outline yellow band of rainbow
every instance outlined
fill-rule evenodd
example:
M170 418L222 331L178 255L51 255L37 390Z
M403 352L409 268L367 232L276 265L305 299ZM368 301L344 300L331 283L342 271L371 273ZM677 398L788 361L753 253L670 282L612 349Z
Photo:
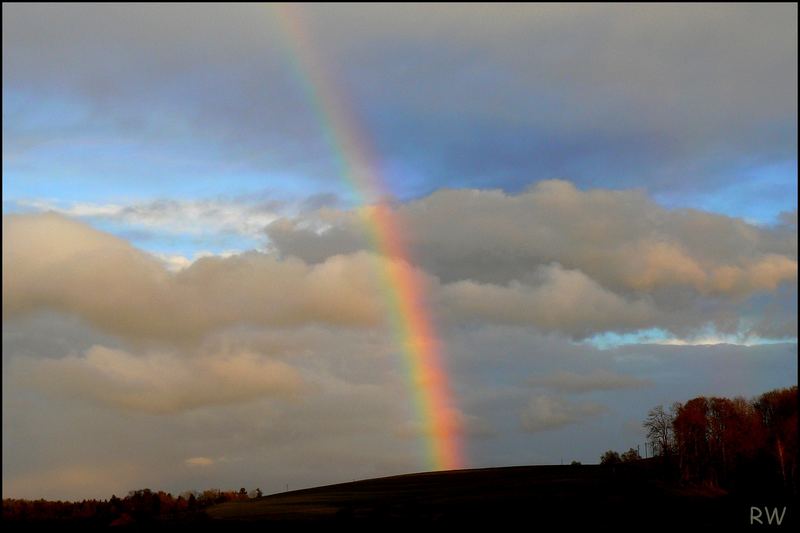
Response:
M442 345L435 330L424 297L425 292L422 278L412 267L398 215L385 203L387 190L381 173L374 163L378 159L371 156L370 143L360 130L355 114L348 109L347 99L342 98L319 58L306 26L300 4L273 4L277 18L282 29L287 50L299 81L303 85L310 103L318 117L327 141L336 155L342 176L352 189L361 205L365 224L376 251L386 258L381 276L389 308L390 320L404 355L418 417L423 423L431 468L436 470L457 469L463 466L460 432L460 418L455 408L448 378L442 359Z

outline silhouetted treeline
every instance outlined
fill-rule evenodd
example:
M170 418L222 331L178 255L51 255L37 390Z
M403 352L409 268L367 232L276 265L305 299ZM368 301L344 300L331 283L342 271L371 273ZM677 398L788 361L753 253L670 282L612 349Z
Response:
M190 491L175 497L169 493L161 491L156 492L146 489L131 491L124 499L113 496L108 500L84 500L80 502L10 499L3 499L3 520L10 522L67 522L89 526L97 526L137 524L159 521L164 522L174 520L185 521L200 520L205 517L201 510L211 505L232 501L240 501L261 496L261 490L257 489L249 493L243 488L237 491L206 490L202 492Z
M681 481L731 489L797 492L798 482L797 457L798 448L797 435L798 387L772 390L750 401L740 398L698 397L683 403L675 403L666 411L662 405L652 409L644 423L651 446L662 459L668 471Z
M637 461L642 459L637 449L631 448L627 451L620 455L617 451L611 450L606 451L601 457L600 464L607 465L611 465L621 463L627 463Z

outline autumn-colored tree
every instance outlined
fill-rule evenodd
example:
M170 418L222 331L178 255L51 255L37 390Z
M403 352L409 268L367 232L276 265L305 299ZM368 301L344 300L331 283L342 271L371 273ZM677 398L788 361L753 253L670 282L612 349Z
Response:
M672 428L681 477L684 481L699 482L730 487L750 486L753 482L767 486L777 486L797 491L797 412L798 392L796 387L771 391L750 402L742 398L698 397L676 406Z
M797 463L798 441L797 435L798 386L771 391L760 396L754 403L754 407L765 430L767 447L777 464L777 468L784 486L797 490Z
M753 406L742 398L731 399L714 397L708 400L708 432L707 436L710 474L711 479L722 484L728 484L741 476L743 467L752 462L759 449L763 447L763 430L759 423Z
M709 408L708 401L705 397L697 397L677 407L676 414L673 424L673 429L676 447L679 455L679 466L682 478L686 481L708 481L709 465L708 426L708 412Z

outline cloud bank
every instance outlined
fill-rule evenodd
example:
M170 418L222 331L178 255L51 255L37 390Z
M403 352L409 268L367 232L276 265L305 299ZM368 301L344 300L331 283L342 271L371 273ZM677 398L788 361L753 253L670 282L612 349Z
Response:
M751 225L739 219L693 210L668 210L654 203L644 192L636 190L579 189L563 179L540 182L521 194L508 194L495 190L444 190L399 206L395 211L407 227L413 254L423 268L446 281L467 279L486 282L504 282L527 279L537 265L557 262L566 268L581 270L612 290L655 291L662 288L687 287L702 294L721 295L743 294L772 289L796 274L797 245L793 235ZM366 246L357 218L323 212L319 222L331 227L324 231L311 231L298 226L300 222L282 219L266 227L270 238L281 252L314 262L322 260L321 249L347 253Z
M730 177L760 172L762 165L796 166L797 8L792 5L675 6L671 5L385 5L309 5L304 8L310 36L384 156L392 182L405 194L420 195L440 186L497 186L512 192L535 180L569 175L583 186L641 187L685 202L692 194L728 193L743 211L754 192L783 205L796 188L787 180L759 182L739 190ZM9 141L3 148L21 164L43 167L53 147L98 143L114 149L115 160L80 161L75 175L131 176L130 162L145 160L151 168L168 167L173 175L192 176L210 167L215 175L229 176L233 170L300 174L331 183L337 168L313 110L303 98L279 16L265 5L195 6L189 18L181 5L29 6L20 4L3 7L3 81L8 93L37 96L15 100L13 120L3 119ZM35 102L46 102L55 123L43 129ZM136 168L135 175L159 183L158 173ZM124 148L137 146L135 160Z
M115 334L133 337L172 340L198 338L217 329L243 324L282 326L318 322L347 326L374 325L382 320L380 301L375 300L372 280L376 259L364 252L346 258L333 257L321 264L309 265L298 259L279 260L272 256L255 252L225 258L205 256L178 273L169 272L156 258L131 246L127 242L59 215L40 215L14 215L3 218L3 260L8 266L3 273L3 310L10 316L45 309L77 314Z
M761 320L753 302L765 294L789 315L796 315L796 307L781 294L797 295L797 239L790 212L777 226L761 227L735 218L689 209L668 210L655 203L641 190L580 189L563 180L542 181L519 195L493 190L441 190L424 198L396 206L395 213L408 229L409 247L417 265L444 283L444 295L458 312L465 309L488 320L542 325L580 336L591 330L658 326L683 335L709 321L726 332L746 328L766 333L769 325L755 323ZM279 253L316 263L336 253L351 253L368 247L357 215L326 208L314 218L280 219L267 226L267 234ZM796 336L796 327L778 319L781 325L769 333L781 336Z
M298 371L285 363L251 353L217 354L189 357L166 353L150 353L139 355L101 346L93 346L83 356L70 355L57 359L43 359L20 363L26 366L24 373L30 383L46 392L85 399L99 404L126 410L155 414L175 413L206 406L234 404L269 397L287 398L296 395L303 389L303 381Z
M631 332L655 327L685 337L712 327L729 334L782 338L795 336L797 276L796 230L787 223L772 227L758 227L737 219L691 210L661 209L639 191L580 190L565 181L548 181L515 196L496 191L450 190L394 207L396 216L408 226L410 254L434 315L442 322L515 325L560 333L579 339L605 332ZM3 309L11 316L47 309L76 314L116 335L165 341L199 340L209 333L239 326L296 327L314 323L369 329L385 325L385 292L377 276L381 262L407 259L377 256L366 243L360 214L324 207L294 219L282 218L266 226L270 251L200 258L178 272L125 241L58 214L11 215L4 218Z

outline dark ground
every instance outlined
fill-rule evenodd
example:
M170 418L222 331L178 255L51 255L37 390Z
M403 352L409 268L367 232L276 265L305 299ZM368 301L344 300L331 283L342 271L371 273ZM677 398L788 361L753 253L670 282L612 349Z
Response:
M206 511L210 519L203 525L235 526L264 526L399 525L512 526L516 529L549 531L564 528L651 531L655 530L702 529L713 531L786 529L795 523L796 498L760 493L755 490L734 494L711 488L681 486L663 478L659 464L651 460L613 466L529 466L422 473L359 481L276 494L245 502L231 502L210 507ZM766 514L761 516L764 526L750 525L751 506L787 507L781 526L767 524Z

